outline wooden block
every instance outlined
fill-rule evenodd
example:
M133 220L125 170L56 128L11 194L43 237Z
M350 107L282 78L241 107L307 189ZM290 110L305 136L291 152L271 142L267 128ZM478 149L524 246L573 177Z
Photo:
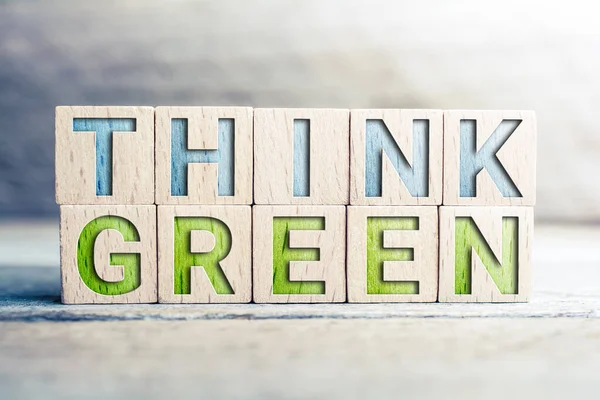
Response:
M65 205L60 207L60 222L62 301L66 304L153 303L157 301L156 222L156 206L77 206Z
M252 138L252 108L238 107L156 107L156 204L163 205L192 204L252 204L253 149Z
M440 265L439 302L528 302L531 295L533 227L533 207L440 207Z
M444 205L454 205L473 206L477 205L496 206L534 206L536 201L536 145L537 137L535 113L531 111L454 111L444 111Z
M438 214L437 207L359 206L349 206L348 211L348 232L347 261L348 301L356 303L383 302L435 302L438 294Z
M342 302L346 301L345 249L346 245L346 214L344 206L253 206L253 298L256 303L301 303Z
M159 245L158 249L159 303L249 303L252 298L251 257L251 206L158 206L158 217Z
M254 109L254 188L256 204L335 205L348 205L349 171L349 110L319 109Z
M56 200L58 204L85 205L147 204L154 204L154 109L150 107L92 107L82 106L64 107L56 107L56 144L55 148L56 170Z
M350 205L442 205L443 114L441 110L422 110L374 109L372 110L351 110L351 162L350 185Z

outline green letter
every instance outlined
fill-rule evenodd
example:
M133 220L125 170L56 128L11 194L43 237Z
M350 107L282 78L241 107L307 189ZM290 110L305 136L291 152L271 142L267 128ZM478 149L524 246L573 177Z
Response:
M289 265L290 261L316 261L320 260L320 249L316 248L304 249L291 249L289 246L289 230L325 230L325 219L322 217L275 217L273 220L273 294L325 294L325 281L320 281L292 282L289 278Z
M138 288L141 283L141 259L139 253L116 253L110 255L110 266L124 266L124 279L119 282L107 282L101 279L97 273L94 264L94 247L97 236L103 231L109 229L113 229L119 231L125 241L140 241L139 233L133 223L121 217L113 216L103 216L95 219L88 223L82 231L78 241L77 259L78 269L82 280L92 291L104 295L120 295L128 293Z
M411 248L405 248L391 249L383 248L383 232L387 230L419 230L419 221L417 217L367 217L367 294L419 294L419 281L387 282L383 279L383 269L384 261L414 261L414 250Z
M174 226L175 231L174 240L174 294L191 294L191 267L203 267L217 294L235 294L220 265L221 261L229 254L232 244L232 235L226 224L219 220L209 217L175 217ZM211 232L215 238L215 246L213 250L207 253L191 253L191 234L192 230L202 230Z
M472 218L468 217L457 217L455 229L455 294L472 294L472 248L476 252L496 285L502 294L518 294L518 218L512 217L503 218L502 239L503 243L502 252L502 263L497 259Z

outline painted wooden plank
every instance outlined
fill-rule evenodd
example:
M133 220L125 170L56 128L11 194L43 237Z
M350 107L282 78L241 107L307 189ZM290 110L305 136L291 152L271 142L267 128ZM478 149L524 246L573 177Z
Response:
M56 200L57 204L86 205L135 204L154 204L154 109L150 107L121 107L61 106L56 108L56 134L55 157L56 179Z
M437 207L428 206L416 207L382 206L349 206L348 211L348 236L347 259L348 301L355 303L384 302L435 302L438 294L438 214Z
M495 206L534 206L536 201L536 155L537 137L535 113L531 111L491 111L453 110L444 112L444 205L474 206L478 205Z
M373 110L351 110L351 154L350 201L351 205L440 205L442 201L442 156L443 134L443 114L441 110L371 109Z
M533 207L440 207L440 267L439 302L526 302L531 298L533 223Z
M253 206L253 300L258 303L297 303L342 302L346 301L345 242L346 212L344 206Z
M66 304L112 303L152 303L157 301L156 230L156 206L77 206L65 205L60 207L61 218L60 223L62 301Z
M254 199L256 204L337 205L348 205L349 169L349 111L330 109L254 109Z
M162 205L225 204L252 204L253 143L252 120L252 109L244 107L156 107L156 204Z
M158 226L159 232L158 255L159 303L249 303L252 297L251 262L251 206L158 206Z

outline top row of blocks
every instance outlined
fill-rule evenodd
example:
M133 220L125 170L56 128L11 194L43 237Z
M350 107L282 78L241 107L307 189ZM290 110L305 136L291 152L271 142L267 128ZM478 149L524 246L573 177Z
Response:
M56 108L56 199L58 204L91 205L128 204L156 204L165 205L192 204L395 205L534 206L536 198L536 115L530 111L459 111L382 109L360 110L325 109L257 109L238 107L97 107L73 106Z

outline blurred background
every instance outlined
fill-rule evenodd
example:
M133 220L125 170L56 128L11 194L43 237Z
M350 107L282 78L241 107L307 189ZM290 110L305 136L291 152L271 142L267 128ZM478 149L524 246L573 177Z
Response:
M539 136L537 221L560 222L600 222L600 184L596 184L600 170L600 143L598 111L600 104L600 32L594 0L549 1L542 0L466 1L298 0L225 0L31 1L0 1L0 218L56 218L59 210L54 201L54 106L61 105L228 105L308 107L533 109L538 113Z
M162 399L166 398L299 399L412 398L531 399L596 398L600 365L600 163L600 7L592 0L224 0L0 0L0 399ZM534 301L526 304L397 304L181 306L177 305L67 306L60 305L58 209L54 199L54 108L58 105L232 105L274 107L535 109L539 128L534 284Z

